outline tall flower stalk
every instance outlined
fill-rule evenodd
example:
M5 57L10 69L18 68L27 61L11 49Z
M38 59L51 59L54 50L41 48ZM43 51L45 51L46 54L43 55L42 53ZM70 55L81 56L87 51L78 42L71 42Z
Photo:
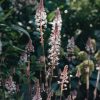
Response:
M89 54L94 54L96 49L96 44L94 39L92 39L89 37L87 42L86 45L86 49Z
M95 47L95 41L93 39L89 38L88 39L88 40L86 44L86 50L88 53L88 65L89 65L89 61L91 57L91 56L89 55L94 54L96 48ZM90 66L86 66L86 74L87 72L86 79L86 84L87 94L87 98L88 100L89 92L89 75L90 71L89 67Z
M37 80L36 85L36 90L35 94L32 99L33 100L42 100L41 93L40 94L40 89L39 80Z
M41 1L39 2L38 7L36 11L35 19L35 23L37 27L37 29L40 33L40 41L43 51L44 60L45 68L45 74L46 72L46 64L45 57L44 44L43 31L43 29L47 28L46 27L47 21L46 17L47 19L47 17L43 3L43 0L39 0Z
M58 65L60 50L61 41L61 37L60 33L62 25L62 21L60 11L58 7L55 13L55 17L52 23L52 32L49 39L49 43L50 49L48 50L49 54L48 56L49 60L49 66L50 66L52 70L51 71L53 76L53 70L56 66L57 65Z
M28 78L29 91L29 99L31 99L31 93L32 95L31 90L30 75L30 53L33 52L34 52L34 47L32 43L32 40L30 38L29 41L26 46L25 49L25 50L27 54L27 63L26 74Z
M66 65L61 73L60 78L61 81L58 81L58 84L60 84L61 91L61 95L62 97L63 90L67 90L67 84L69 83L68 78L68 66ZM61 100L61 96L60 99Z
M28 81L28 85L29 91L28 90L29 96L29 100L31 99L31 87L30 74L30 58L31 54L30 53L34 52L34 46L32 44L32 40L30 38L29 41L26 46L25 49L25 50L21 56L20 59L21 62L27 63L26 73Z
M67 57L68 61L71 61L75 59L74 51L75 47L75 42L74 37L71 37L71 39L68 39L67 52Z

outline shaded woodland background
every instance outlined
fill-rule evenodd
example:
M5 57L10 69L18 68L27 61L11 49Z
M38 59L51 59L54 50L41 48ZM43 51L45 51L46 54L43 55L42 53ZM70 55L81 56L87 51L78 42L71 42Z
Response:
M40 32L36 30L35 19L35 15L37 7L39 1L37 0L0 0L0 43L2 43L2 48L0 48L0 80L4 80L5 79L10 75L12 75L15 82L19 85L20 89L20 92L9 98L10 97L4 98L5 93L4 90L5 90L3 86L1 84L0 89L0 100L30 100L27 93L28 89L27 82L28 82L27 77L24 71L22 70L26 69L26 65L19 61L21 55L30 38L32 39L32 43L34 47L34 52L31 53L31 70L30 79L33 86L34 88L34 81L36 78L40 78L39 73L40 71L43 72L44 65L42 61L42 50L40 42ZM44 32L44 46L46 58L48 55L48 51L47 51L49 47L48 44L48 40L51 33L51 27L50 23L53 19L55 15L54 11L55 11L58 6L61 12L62 20L61 42L61 46L60 63L58 67L62 70L65 65L70 65L70 63L66 60L66 50L68 42L68 39L73 36L75 39L75 44L79 47L81 51L86 51L85 49L86 43L89 37L90 37L96 40L96 44L97 48L95 52L97 52L100 48L100 0L44 0L44 6L47 13L47 19L48 21L46 30ZM97 76L97 71L95 70L90 78L91 79L90 84L90 99L88 100L93 100L93 91L95 87L95 84ZM85 90L85 85L87 84L83 84L80 89L79 96L78 94L77 100L84 100L84 96L86 95ZM56 91L58 87L56 83L57 79L53 79L54 83L52 85L53 90ZM75 60L75 61L71 63L71 64L74 68L79 62ZM100 87L98 87L98 95L97 100L99 100L100 98ZM72 83L72 91L77 84L77 83L73 82L75 83ZM46 94L47 93L43 92L42 93L44 99L42 100L45 100ZM65 100L65 96L68 96L70 92L68 91L63 98L63 100ZM52 100L59 100L59 98L53 99L56 97L54 96L53 95ZM41 82L45 83L44 82L44 77L42 77ZM73 80L77 81L78 79L77 78L73 79ZM57 94L59 97L59 92L58 90L58 95L56 92L55 95ZM44 73L41 74L44 75Z

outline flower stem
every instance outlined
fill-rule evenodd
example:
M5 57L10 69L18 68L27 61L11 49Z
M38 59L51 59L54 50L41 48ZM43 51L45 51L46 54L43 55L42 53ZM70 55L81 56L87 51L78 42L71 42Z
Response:
M40 22L40 32L41 38L40 36L41 40L40 40L43 52L44 62L44 67L45 79L46 81L46 60L45 56L44 43L43 34L42 23L42 19Z
M99 69L97 77L96 86L94 92L94 99L93 100L97 99L96 98L98 85L99 85L100 74L100 70Z

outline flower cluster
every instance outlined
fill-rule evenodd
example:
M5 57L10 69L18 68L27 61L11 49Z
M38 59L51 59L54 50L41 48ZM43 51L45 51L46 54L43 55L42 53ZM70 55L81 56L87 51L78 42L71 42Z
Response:
M74 38L73 36L71 39L68 39L67 51L70 52L74 52L75 43Z
M11 76L7 79L6 79L5 83L5 87L7 90L8 94L14 94L16 91L16 85L12 78L12 76Z
M61 14L59 9L58 7L55 13L55 17L52 23L52 33L56 35L60 34L61 29L62 25L62 21Z
M75 47L75 41L73 36L71 39L68 39L67 52L67 59L70 61L74 59L75 59L74 51Z
M25 52L23 52L20 57L20 63L24 63L27 62L27 53Z
M31 38L26 46L26 48L25 48L27 52L34 52L34 46L32 45L32 41Z
M50 49L48 50L49 54L48 59L49 57L50 62L49 65L55 68L56 65L58 65L58 62L59 58L58 57L60 53L60 49L61 39L60 41L61 35L60 34L62 23L61 15L59 9L59 7L56 11L56 14L54 19L52 23L52 32L50 37L49 42Z
M32 44L32 40L30 39L28 43L29 44L27 44L25 49L27 53L28 63L26 70L26 73L29 78L30 74L30 53L33 52L34 52L34 48Z
M67 90L67 84L69 83L68 78L68 66L66 65L63 70L63 72L61 72L60 80L62 81L58 81L58 85L59 83L61 87L61 93L63 90Z
M88 40L86 44L86 49L88 53L92 53L92 55L95 51L95 41L93 39L89 38L88 39Z
M44 0L40 0L40 2L36 11L35 19L35 23L37 26L37 30L41 31L41 27L44 26L42 27L46 28L47 18L46 20L47 16L44 8L43 1Z
M42 99L40 91L39 80L37 80L36 85L36 92L32 99L33 100L42 100Z
M31 38L25 48L25 50L20 57L20 62L24 62L24 63L28 61L28 55L30 52L34 52L34 46L32 45L32 41Z
M27 55L26 51L25 53L24 51L20 57L20 60L23 62L27 62L27 57L28 59Z

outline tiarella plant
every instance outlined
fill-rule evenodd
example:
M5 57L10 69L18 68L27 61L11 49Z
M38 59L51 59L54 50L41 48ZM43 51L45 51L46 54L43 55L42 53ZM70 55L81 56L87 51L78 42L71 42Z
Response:
M44 3L43 0L40 0L40 1L36 10L35 19L35 23L37 27L37 31L41 32L40 33L40 41L42 48L42 55L44 59L43 58L44 62L43 60L45 66L44 71L46 74L46 61L45 54L44 41L44 36L43 38L44 32L45 27L46 29L47 23L47 15L44 7Z
M39 2L38 7L36 11L35 19L35 23L37 27L37 29L40 33L41 44L43 45L44 40L43 39L43 29L46 28L47 20L47 15L44 7L43 0L40 0L40 4Z
M12 76L9 76L5 81L5 87L7 90L8 95L12 95L17 92L16 89L17 91L16 86L16 85L12 78Z
M40 88L39 80L37 80L35 86L35 94L32 99L33 100L42 100Z
M88 38L88 40L86 44L86 50L88 53L88 64L89 65L89 61L91 58L91 54L94 54L96 49L95 44L95 40L94 40L90 38ZM87 86L86 84L87 94L87 100L89 96L89 78L90 74L89 76L90 70L89 66L88 66L85 68L85 70L87 75L86 76L86 80Z
M59 8L57 8L57 10L55 12L55 17L52 23L52 32L49 39L49 43L50 49L48 51L49 55L48 56L49 62L48 64L51 68L53 73L53 69L57 68L56 67L59 63L58 64L60 52L61 42L61 35L60 35L62 24L62 20Z
M61 92L62 94L63 90L67 90L67 84L69 83L68 70L68 66L66 65L61 73L60 80L62 81L58 81L58 85L59 83L61 88Z
M71 61L75 59L75 53L74 55L75 47L75 41L73 36L71 39L68 39L67 52L67 57L68 61Z
M34 48L32 44L32 40L30 38L28 43L29 44L27 44L25 49L28 56L28 65L26 71L27 75L30 76L30 53L34 52Z

